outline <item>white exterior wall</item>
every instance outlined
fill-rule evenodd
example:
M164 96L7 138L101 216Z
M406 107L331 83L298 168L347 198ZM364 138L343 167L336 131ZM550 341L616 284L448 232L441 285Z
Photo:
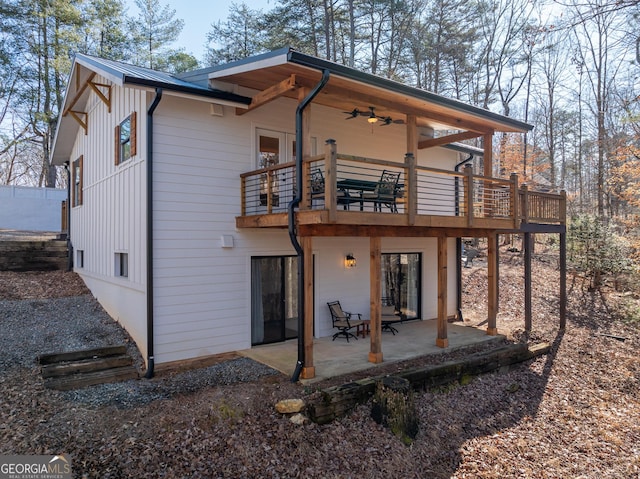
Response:
M280 99L243 116L236 116L232 107L224 107L224 117L212 116L208 103L182 99L165 95L154 116L154 196L155 360L159 363L247 348L251 347L251 256L295 255L286 230L236 230L234 218L240 214L240 174L255 168L255 129L260 128L294 134L295 101ZM316 337L333 334L326 302L340 298L346 308L369 315L369 238L314 238L316 289L315 293ZM346 121L341 113L313 105L311 132L320 153L327 138L336 139L340 153L403 161L406 141L404 126L371 127L363 118ZM423 318L430 319L437 315L436 242L434 238L383 239L383 252L401 252L422 253ZM457 154L444 149L433 149L419 161L433 161L437 167L451 169L457 160ZM358 259L358 267L346 271L343 265L344 255L352 251ZM449 272L455 271L455 240L451 239L449 246ZM221 248L221 235L233 235L234 248ZM451 293L448 301L451 315L455 312L455 295ZM455 291L455 275L449 274L450 291Z
M0 229L8 229L28 231L37 231L56 232L61 230L61 205L68 195L65 189L42 188L19 186L9 186L1 185L0 190Z
M79 249L84 251L84 267L74 267L109 314L124 325L138 345L142 353L146 358L146 223L145 218L146 204L145 185L146 123L147 93L140 90L113 86L111 94L111 113L106 105L92 92L87 105L88 119L88 134L79 128L70 163L83 155L83 205L71 208L71 239L74 249L74 263ZM114 165L114 128L133 112L137 111L137 155L117 166ZM126 278L115 277L115 252L128 253L130 275ZM96 77L95 82L110 84L107 79Z

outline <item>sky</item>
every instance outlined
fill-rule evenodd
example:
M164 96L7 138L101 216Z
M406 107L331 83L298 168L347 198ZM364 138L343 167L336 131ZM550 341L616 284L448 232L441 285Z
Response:
M270 10L276 5L276 0L160 0L161 5L167 5L176 10L175 18L183 19L185 23L179 39L173 48L184 48L186 52L194 55L200 61L204 54L207 33L211 30L211 25L219 20L226 20L229 10L232 3L240 4L244 3L253 10ZM137 16L138 11L133 0L126 0L129 16Z

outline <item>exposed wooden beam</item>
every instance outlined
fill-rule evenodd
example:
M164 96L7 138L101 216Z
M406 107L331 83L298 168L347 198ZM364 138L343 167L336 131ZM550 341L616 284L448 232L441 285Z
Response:
M364 237L380 236L381 237L437 237L443 235L447 237L485 237L495 231L493 229L471 228L436 228L419 226L409 227L403 227L384 225L353 225L309 224L298 224L298 230L300 235L316 236L321 237L343 236Z
M236 109L236 114L241 115L260 107L295 89L297 87L296 82L296 75L291 73L290 77L258 93L253 97L251 102L247 109Z
M106 104L108 108L108 112L111 113L111 85L93 82L90 79L87 83L100 99ZM106 95L97 87L104 88L108 91Z
M86 135L87 135L88 123L88 115L86 112L82 112L70 110L68 112L80 125L84 130L85 134Z
M96 72L91 72L86 80L79 89L76 94L71 101L68 107L63 111L63 116L65 116L73 109L75 105L82 95L88 86L88 83L96 76ZM77 77L76 82L77 82L79 77Z
M424 140L418 142L418 149L424 149L443 145L455 142L469 139L476 138L484 134L478 132L472 131L463 132L436 138L432 138Z

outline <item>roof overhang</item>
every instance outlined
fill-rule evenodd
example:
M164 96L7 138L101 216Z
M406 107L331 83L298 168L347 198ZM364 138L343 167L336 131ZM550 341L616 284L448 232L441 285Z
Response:
M313 102L348 112L356 108L363 111L374 105L377 114L403 120L410 115L416 117L418 126L426 127L438 130L476 132L479 136L497 131L506 132L523 132L531 130L532 126L514 119L394 81L301 53L287 48L213 68L208 75L211 82L220 81L262 93L294 76L297 87L313 88L318 83L324 70L330 70L330 80ZM293 89L282 94L295 99L297 94Z

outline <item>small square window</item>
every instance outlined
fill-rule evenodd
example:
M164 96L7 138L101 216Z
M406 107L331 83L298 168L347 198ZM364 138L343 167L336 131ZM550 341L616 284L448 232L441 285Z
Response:
M76 253L76 266L79 268L84 268L84 250L77 250Z
M127 278L129 276L128 271L128 253L118 252L120 253L115 253L115 276Z

